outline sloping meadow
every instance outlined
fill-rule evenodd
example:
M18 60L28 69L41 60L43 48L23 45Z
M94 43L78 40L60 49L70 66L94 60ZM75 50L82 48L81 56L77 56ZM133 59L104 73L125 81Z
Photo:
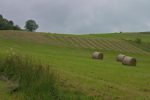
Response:
M9 90L8 93L9 93L13 96L14 95L16 95L17 100L67 100L73 100L80 99L83 97L88 99L88 96L82 96L81 98L82 93L75 92L75 94L68 91L66 87L66 89L63 89L61 88L59 83L58 82L57 72L51 68L51 66L47 64L44 64L40 63L40 61L33 60L32 57L20 55L21 54L10 53L6 55L4 54L0 56L0 77L1 81L5 81L8 85ZM89 97L90 99L93 97Z

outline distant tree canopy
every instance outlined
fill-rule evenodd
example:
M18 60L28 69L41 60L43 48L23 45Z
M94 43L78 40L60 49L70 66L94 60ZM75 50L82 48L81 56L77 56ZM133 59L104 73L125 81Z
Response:
M30 19L31 20L27 20L25 24L25 29L32 32L36 30L39 26L38 25L34 20Z
M14 25L14 22L12 20L8 20L2 17L4 16L0 15L0 30L21 30L21 29L18 25Z

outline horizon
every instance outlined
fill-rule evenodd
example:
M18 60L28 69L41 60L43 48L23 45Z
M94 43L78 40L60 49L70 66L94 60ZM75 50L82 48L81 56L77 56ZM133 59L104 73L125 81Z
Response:
M38 32L42 31L43 32L65 33L81 34L94 33L104 33L121 32L119 31L126 32L135 32L150 31L150 22L149 20L150 16L149 12L150 6L149 7L150 1L148 0L115 0L95 0L91 1L83 0L78 0L74 1L70 0L60 0L62 1L54 0L37 0L39 1L33 0L28 1L20 0L15 0L11 1L7 0L2 0L0 4L0 11L3 16L8 19L12 20L18 25L22 28L24 27L25 23L28 19L32 19L36 21L38 23L39 27Z

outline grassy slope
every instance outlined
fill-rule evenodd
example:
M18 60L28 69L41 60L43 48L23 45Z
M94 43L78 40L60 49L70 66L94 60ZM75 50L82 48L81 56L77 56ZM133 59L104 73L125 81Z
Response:
M129 42L136 46L137 47L149 52L150 52L150 38L149 40L150 36L150 32L142 32L138 33L121 33L123 34L119 33L115 33L115 36L114 33L106 34L90 34L82 35L82 37L97 38L104 38L107 39L105 38L110 39L112 38L124 40ZM139 44L133 42L137 40L135 39L141 39L142 43L143 44Z
M76 89L88 94L93 95L99 97L103 99L127 99L131 100L135 99L139 100L144 99L150 99L149 92L150 94L150 74L149 76L150 70L150 61L149 57L150 57L149 53L125 41L119 40L114 37L123 37L118 34L111 34L110 39L106 39L107 35L98 35L98 37L96 35L90 36L78 36L68 35L46 34L42 34L21 32L5 31L0 31L0 52L7 52L11 47L15 51L31 55L37 59L37 58L41 59L44 63L49 63L55 68L59 71L61 81L64 87L68 87L72 90ZM123 66L122 64L115 61L115 57L120 52L136 57L138 61L138 64L136 68ZM95 50L100 50L104 52L105 56L104 61L91 60L91 53ZM141 38L146 42L148 42L149 35L150 34L146 35ZM127 33L124 37L131 36ZM99 37L103 39L96 39ZM114 41L120 41L119 42Z
M142 42L146 42L150 43L150 38L149 40L150 34L150 33L115 33L115 36L114 33L109 33L111 34L90 34L82 35L85 37L98 38L102 37L107 38L115 38L120 39L131 40L135 40L136 38L140 38L144 41Z

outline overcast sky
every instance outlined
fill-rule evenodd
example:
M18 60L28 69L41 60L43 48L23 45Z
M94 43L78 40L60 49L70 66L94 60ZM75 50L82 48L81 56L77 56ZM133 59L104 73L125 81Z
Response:
M0 0L0 14L2 14L4 18L5 17L10 20L13 20L15 24L17 24L23 28L26 20L30 19L34 19L39 25L39 29L37 31L47 32L68 33L104 33L109 32L130 31L150 31L150 0Z

